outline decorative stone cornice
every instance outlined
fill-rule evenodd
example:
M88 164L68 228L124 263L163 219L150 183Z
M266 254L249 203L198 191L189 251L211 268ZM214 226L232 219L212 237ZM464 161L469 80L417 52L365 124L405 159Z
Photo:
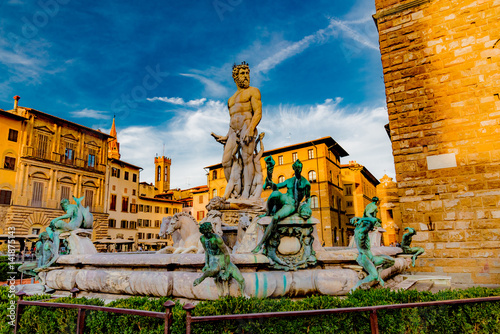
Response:
M372 17L376 20L387 16L396 14L408 9L419 6L423 4L430 2L434 0L414 0L407 3L391 8L383 10L373 15Z

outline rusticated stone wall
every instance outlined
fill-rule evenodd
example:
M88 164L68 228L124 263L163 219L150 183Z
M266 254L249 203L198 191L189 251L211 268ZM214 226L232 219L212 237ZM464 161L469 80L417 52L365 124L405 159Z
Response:
M413 244L425 248L426 254L418 262L414 271L452 276L454 283L500 284L500 20L500 0L375 0L377 11L374 16L378 27L393 150L402 215L403 227L411 226L418 231Z

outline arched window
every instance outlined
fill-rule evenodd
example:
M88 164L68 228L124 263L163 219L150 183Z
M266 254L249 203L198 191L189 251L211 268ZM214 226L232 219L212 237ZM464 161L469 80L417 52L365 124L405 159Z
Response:
M281 183L285 181L285 177L282 175L281 174L278 178L278 183Z
M164 181L166 182L168 179L168 166L165 166L164 171Z
M217 179L217 172L215 169L212 173L212 178L213 180Z
M314 196L311 196L311 208L318 208L318 197L316 195L312 195Z
M213 197L212 195L213 198L217 197L217 189L213 189Z
M158 166L157 169L157 181L161 181L161 166Z
M316 172L314 170L310 170L312 171L309 171L308 176L309 182L316 182Z

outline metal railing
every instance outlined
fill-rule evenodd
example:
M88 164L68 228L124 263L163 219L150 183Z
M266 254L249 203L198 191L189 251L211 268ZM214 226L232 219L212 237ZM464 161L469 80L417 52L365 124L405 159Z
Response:
M151 311L116 308L99 306L75 304L57 303L48 303L44 301L27 301L23 299L26 294L22 292L17 294L19 298L17 303L16 318L14 332L16 334L19 328L21 316L26 306L33 306L52 307L74 309L78 309L77 320L77 327L76 334L84 334L86 311L97 311L132 315L136 315L157 318L164 319L164 334L170 334L170 330L173 320L172 309L175 304L173 301L168 301L164 303L166 309L164 313ZM76 298L76 294L80 291L76 288L70 290L72 298Z
M23 149L23 157L33 158L40 159L55 163L66 166L70 166L75 167L82 169L103 173L106 171L106 166L101 164L94 160L93 161L85 160L81 158L75 156L69 159L62 153L38 150L31 146L25 146Z
M452 300L438 301L416 303L398 304L360 307L315 310L280 312L257 313L247 314L220 315L216 316L192 316L192 312L195 306L189 303L182 308L187 312L186 317L186 334L191 334L191 325L194 323L235 320L246 320L268 318L297 317L327 315L340 313L363 312L370 312L370 325L372 334L379 334L377 311L384 310L390 310L406 308L423 307L464 304L483 302L491 302L500 301L500 296L491 297Z
M192 323L212 322L232 320L247 320L267 318L302 317L309 316L329 315L340 313L365 312L370 312L370 326L372 334L379 334L377 311L384 310L391 310L407 308L440 306L445 305L452 305L467 304L485 302L496 302L500 301L500 296L426 302L358 307L299 311L256 313L208 316L192 316L192 312L195 308L194 304L188 303L182 307L186 312L186 334L191 334ZM170 334L173 322L172 309L175 304L172 300L164 303L166 313L149 311L106 307L100 306L59 303L48 303L44 301L27 301L22 298L27 295L23 292L19 292L18 297L15 327L14 334L19 328L19 321L26 306L58 307L59 308L78 309L77 322L77 334L84 334L85 311L98 311L150 317L164 319L164 334ZM79 290L75 288L70 291L72 298L75 298Z

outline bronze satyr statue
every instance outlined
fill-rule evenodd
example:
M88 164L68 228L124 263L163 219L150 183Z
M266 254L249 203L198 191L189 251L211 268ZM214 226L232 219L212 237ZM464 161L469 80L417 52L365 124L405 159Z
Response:
M271 222L266 228L262 238L252 252L256 253L260 251L264 245L267 245L269 239L273 233L275 233L278 222L296 213L304 219L308 219L312 214L310 206L310 190L311 186L308 180L301 175L303 165L300 160L296 160L292 167L295 173L293 177L288 179L281 183L274 184L269 177L272 172L275 162L271 159L266 160L268 171L268 176L266 179L265 184L274 190L269 197L267 201L267 211L265 215L273 217ZM277 189L287 188L287 192L284 194ZM305 199L303 203L300 202Z
M199 225L199 230L202 234L200 240L205 251L205 265L203 269L203 275L193 282L193 286L198 286L206 277L214 277L220 295L224 295L224 284L227 287L229 281L232 277L237 281L242 296L245 295L245 281L239 269L231 262L229 253L221 237L213 232L212 225L210 222L206 222Z
M412 259L412 266L415 267L415 262L418 256L424 253L426 251L421 247L410 247L412 241L412 237L417 234L416 233L415 229L408 227L407 227L403 230L408 230L408 232L404 234L402 238L401 247L403 251L403 253L408 254L413 254Z
M362 218L355 217L351 219L351 224L356 225L354 235L359 255L356 260L359 265L363 267L368 274L364 279L358 281L356 285L351 290L351 292L356 290L360 286L365 283L371 282L377 280L382 287L385 284L380 275L381 271L394 265L395 260L389 256L385 255L380 255L376 256L371 252L371 248L369 234L376 226L380 226L380 220L376 217L377 211L378 213L377 203L379 199L377 197L373 197L371 202L366 207Z

